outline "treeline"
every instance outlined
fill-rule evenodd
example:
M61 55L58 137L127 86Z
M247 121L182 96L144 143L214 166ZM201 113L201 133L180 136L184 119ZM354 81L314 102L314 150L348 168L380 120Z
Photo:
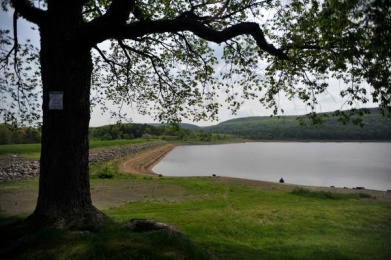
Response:
M121 124L107 125L99 127L91 127L89 133L90 139L95 140L107 140L128 139L132 139L144 137L159 136L163 134L164 129L145 124L133 124L127 123L129 124Z
M121 124L109 125L98 127L91 127L89 135L91 140L113 140L120 139L149 138L154 138L172 141L178 140L185 141L194 141L209 142L217 140L223 140L227 139L227 135L214 134L208 131L206 131L194 125L186 124L180 124L176 126L164 124L129 124Z
M386 141L391 140L391 122L390 118L384 117L375 109L371 109L369 114L363 115L362 119L364 126L361 126L350 123L344 125L335 118L329 117L323 124L315 125L300 126L296 116L286 116L278 118L274 117L253 117L230 120L211 127L206 128L209 132L224 134L232 134L244 138L258 140L363 140Z
M39 143L41 140L41 130L39 129L34 128L30 127L23 127L17 128L11 125L5 124L0 124L0 144L22 144Z
M171 141L181 140L182 141L195 141L208 142L228 139L227 136L223 134L213 134L194 125L186 124L176 126L159 124L138 124L129 123L125 124L121 124L107 125L99 127L90 127L89 132L89 136L90 140L111 140L144 138L149 139L161 139ZM41 140L41 130L39 129L23 127L22 128L18 128L5 124L0 124L0 144L18 144L39 143Z

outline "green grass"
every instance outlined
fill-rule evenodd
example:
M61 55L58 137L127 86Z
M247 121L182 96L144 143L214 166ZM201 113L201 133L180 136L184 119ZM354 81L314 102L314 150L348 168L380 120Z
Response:
M144 187L145 195L143 199L103 211L120 224L109 226L97 232L77 232L61 231L50 228L25 227L21 224L11 224L24 216L7 216L0 212L0 233L10 239L6 243L0 244L0 259L7 259L15 253L22 259L208 259L208 253L220 259L391 259L391 204L367 195L365 191L361 194L339 194L332 192L314 191L275 184L268 188L223 182L220 178L146 178L138 176L126 177L116 172L111 179L93 179L92 184L95 190L100 185L115 185L119 182L129 188ZM162 232L144 233L133 233L122 228L121 224L133 218L144 218L166 223L175 227L193 241L184 241ZM25 181L16 183L1 183L0 191L12 192L13 185L18 185L18 192L25 186L37 185L37 181ZM114 165L106 164L107 171L116 171ZM169 187L171 192L161 192Z
M114 147L130 145L139 144L147 142L149 142L149 141L145 139L139 138L140 139L122 140L117 140L99 141L96 140L90 141L90 149L102 148L109 147Z
M0 145L0 157L9 154L17 154L21 155L25 159L38 160L40 156L41 144L12 144L10 145ZM142 143L149 142L148 140L139 138L141 139L121 140L99 141L90 141L90 149L109 148L129 145L133 145Z
M125 221L130 216L138 218L148 218L165 222L175 226L195 241L217 256L222 259L284 259L288 258L307 259L315 258L320 259L350 258L357 259L375 258L380 259L391 259L391 204L372 201L345 198L344 200L328 200L311 197L304 197L286 192L266 192L253 187L229 184L221 184L203 179L163 179L159 181L174 183L186 188L192 195L180 202L157 201L132 203L124 206L107 210L106 213L118 221Z
M7 154L19 154L23 156L24 158L29 159L39 159L40 149L41 151L41 145L39 144L12 144L8 145L0 145L0 156L3 156Z

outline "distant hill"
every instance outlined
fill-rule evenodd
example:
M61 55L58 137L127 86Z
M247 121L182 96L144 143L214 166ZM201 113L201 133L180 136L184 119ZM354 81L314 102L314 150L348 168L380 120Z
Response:
M184 123L180 123L179 126L180 128L184 129L197 130L201 130L202 128L194 124Z
M218 134L227 134L236 135L240 137L259 140L362 140L387 141L391 140L391 119L381 115L378 109L369 109L371 113L367 114L362 117L364 125L363 127L349 123L345 125L331 117L327 119L323 125L314 125L300 126L296 116L266 117L251 117L229 120L216 125L202 128L210 132Z
M179 127L183 129L195 130L199 130L203 129L201 127L194 124L184 123L179 123ZM151 125L155 127L163 126L167 126L169 124L155 123L150 123L147 125Z

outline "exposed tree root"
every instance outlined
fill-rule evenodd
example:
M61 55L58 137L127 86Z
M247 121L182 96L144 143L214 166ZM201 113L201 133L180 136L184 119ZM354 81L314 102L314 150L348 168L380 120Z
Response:
M101 228L107 224L113 222L113 220L102 212L93 206L91 206L84 208L75 210L69 209L50 211L50 213L44 214L40 213L36 211L26 219L27 222L31 222L38 225L50 225L60 229L73 230L87 230L91 231L96 230Z

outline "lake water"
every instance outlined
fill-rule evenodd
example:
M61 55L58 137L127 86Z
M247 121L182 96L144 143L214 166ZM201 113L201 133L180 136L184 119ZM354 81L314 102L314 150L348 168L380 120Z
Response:
M200 145L178 146L153 168L153 172L167 176L210 176L215 175L276 182L282 177L286 183L317 186L356 187L363 187L367 189L384 190L391 190L391 143L323 143L312 142L308 143L290 142L285 143L263 142L256 142L252 143L227 144L219 145Z

